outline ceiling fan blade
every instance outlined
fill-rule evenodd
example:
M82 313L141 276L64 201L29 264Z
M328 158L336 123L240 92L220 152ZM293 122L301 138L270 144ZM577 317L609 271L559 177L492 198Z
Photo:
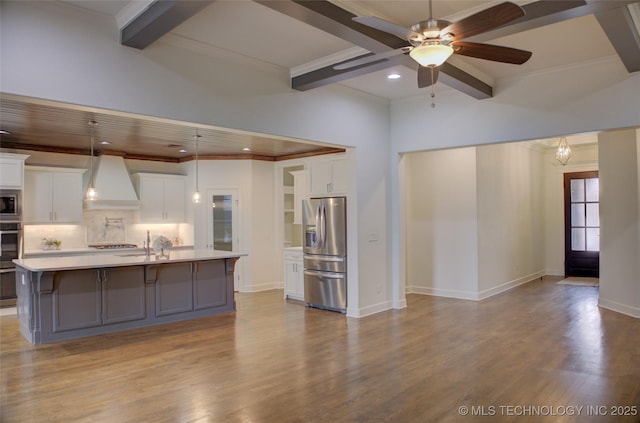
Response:
M419 37L419 34L409 29L397 24L372 16L358 16L351 19L356 22L367 26L396 36L407 41L412 38Z
M523 64L532 56L531 52L514 48L494 45L461 41L452 43L454 49L454 53L465 56L506 63L517 64Z
M382 53L374 54L340 63L333 66L333 70L342 70L347 69L389 58L399 54L408 53L412 48L408 46L397 49L387 51Z
M525 11L519 6L510 2L504 2L483 11L479 12L445 27L441 32L441 34L451 33L456 40L461 40L487 31L500 26L525 15Z
M433 67L435 68L419 66L418 69L418 87L423 88L428 87L435 84L437 81L439 73L439 67Z

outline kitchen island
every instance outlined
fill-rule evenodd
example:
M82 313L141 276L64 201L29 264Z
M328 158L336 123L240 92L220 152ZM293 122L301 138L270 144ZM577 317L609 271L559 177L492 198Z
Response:
M172 251L169 258L161 258L140 253L16 259L17 314L22 335L33 344L47 343L208 316L235 310L234 291L234 265L243 254L211 250L189 250L185 251Z

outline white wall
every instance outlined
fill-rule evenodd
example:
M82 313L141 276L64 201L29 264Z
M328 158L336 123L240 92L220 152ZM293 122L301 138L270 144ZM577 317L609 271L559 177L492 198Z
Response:
M531 74L515 79L498 81L493 99L477 100L439 84L435 87L437 94L435 108L431 108L427 96L393 102L391 108L392 119L391 134L394 152L405 152L546 138L564 135L620 128L640 126L640 73L629 74L617 56L606 60L580 64L569 68Z
M481 299L544 275L544 197L543 152L527 143L509 143L477 147L478 250L478 294Z
M3 69L0 82L2 92L190 122L356 147L350 167L349 256L359 264L350 267L349 315L365 315L391 306L387 240L389 217L386 211L389 188L389 106L387 101L337 85L304 92L290 90L288 70L264 64L258 64L230 54L214 58L183 46L170 37L163 38L142 52L118 44L118 28L112 19L56 2L20 2L2 1L1 6L1 45ZM365 234L373 228L383 234L377 242L369 243ZM366 265L358 263L366 258Z
M640 317L640 190L639 182L640 166L640 131L631 129L601 133L598 138L600 169L600 216L601 220L600 285L599 305L620 312L636 317Z
M252 253L249 258L252 264L253 271L252 280L252 291L256 291L268 289L281 288L280 280L278 276L281 263L276 261L277 255L275 251L276 239L275 233L276 229L272 224L277 209L275 191L273 182L275 170L273 162L251 161L252 178L251 189L251 227Z
M406 232L406 269L407 291L435 295L477 300L482 299L544 275L545 205L544 198L543 151L528 144L513 143L405 154Z
M407 259L407 291L411 292L459 298L476 299L478 287L478 236L476 176L476 150L474 147L412 154L405 156L406 165Z
M428 95L391 102L391 153L395 164L400 154L449 148L527 140L542 139L564 135L622 128L640 128L640 73L629 74L617 56L609 59L577 64L561 69L527 75L520 78L498 81L492 99L477 100L436 83L436 107L431 109ZM409 245L404 235L410 233L410 226L402 227L401 208L399 201L403 196L401 178L393 174L393 198L399 200L393 203L391 213L394 217L391 243L398 256L393 258L394 268L394 283L402 296L401 287L409 283L401 269L409 254L401 256L403 245ZM558 268L557 261L549 265L554 269ZM556 252L549 250L548 254L558 257Z

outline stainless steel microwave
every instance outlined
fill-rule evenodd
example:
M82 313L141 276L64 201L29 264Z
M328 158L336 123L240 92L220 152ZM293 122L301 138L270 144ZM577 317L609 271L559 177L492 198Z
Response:
M12 190L4 189L0 191L0 221L22 221L21 198L21 190Z

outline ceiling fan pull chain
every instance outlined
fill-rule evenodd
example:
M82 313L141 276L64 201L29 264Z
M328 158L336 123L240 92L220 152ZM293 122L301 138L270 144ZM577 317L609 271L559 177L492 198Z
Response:
M431 93L430 95L432 100L431 107L434 108L435 108L435 99L434 101L435 96L434 87L435 83L433 83L434 79L434 67L432 66L430 66L431 74L431 79L432 83L431 86Z

